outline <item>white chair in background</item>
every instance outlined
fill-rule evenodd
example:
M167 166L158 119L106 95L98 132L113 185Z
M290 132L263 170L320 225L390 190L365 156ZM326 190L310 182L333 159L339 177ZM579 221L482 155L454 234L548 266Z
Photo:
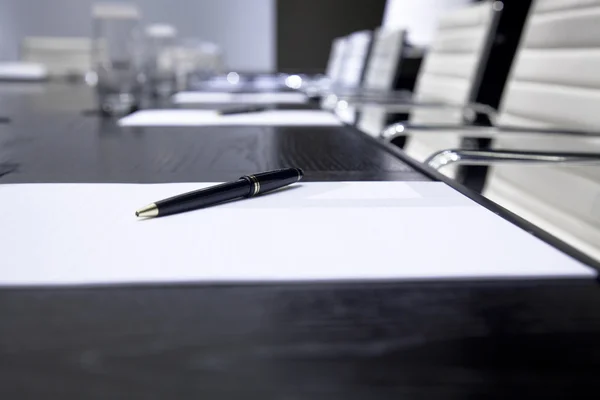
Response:
M475 103L481 80L489 59L490 49L495 38L498 21L503 5L497 1L486 1L452 11L440 18L435 36L419 72L414 92L410 99L406 99L406 93L399 97L390 96L379 98L361 98L357 103L364 107L368 105L377 105L382 112L409 113L408 126L416 124L461 125L469 120L477 112L483 112L493 117L495 111L489 107ZM405 152L421 162L437 150L461 145L462 136L446 133L439 135L412 135L406 124L396 124L378 131L376 126L369 127L368 133L378 137L382 135L386 141L401 136L406 137ZM452 176L456 173L455 168L449 168L446 172Z
M394 87L395 80L399 73L401 68L400 61L403 53L406 40L406 31L401 29L390 29L380 28L375 31L371 53L368 60L363 81L361 87L363 93L368 95L368 93L384 93L392 91ZM357 124L357 128L373 136L378 135L386 123L388 112L380 107L367 105L361 108Z
M438 31L430 50L425 60L415 88L415 101L420 102L439 102L451 105L450 107L418 107L411 109L409 122L416 124L449 124L465 122L465 107L474 103L481 79L489 58L489 51L494 40L502 3L495 1L487 1L452 12L440 19ZM460 146L462 138L460 135L443 134L438 136L430 135L409 135L404 148L407 154L420 161L425 160L431 153L444 148Z
M339 72L339 77L333 90L341 90L354 89L359 87L362 79L364 70L369 53L372 37L372 31L359 31L351 34L346 37L346 44Z
M341 93L349 91L355 91L360 87L371 44L372 36L372 31L360 31L349 34L346 38L343 54L337 73L337 79L335 79L329 89L330 94L324 96L321 102L321 106L326 109L334 109L337 103L337 97L335 93ZM341 120L347 123L354 123L356 115L354 108L347 107L337 113Z
M483 151L469 150L447 150L430 157L428 163L437 169L447 165L468 164L491 165L483 194L492 200L578 249L600 261L600 73L600 0L537 0L532 7L504 94L497 118L497 126L486 129L472 127L461 129L457 127L451 130L453 137L458 132L464 135L493 138L492 149ZM427 142L435 141L442 133L431 136L424 130L418 137L427 137ZM585 162L591 165L566 165L570 162ZM442 143L437 142L428 148L438 147ZM544 164L531 166L526 163Z
M50 76L62 78L71 76L82 77L91 69L91 54L92 44L90 38L78 37L27 37L22 40L20 55L20 59L25 62L39 64L45 66Z
M379 137L384 129L385 118L380 115L390 113L410 113L409 122L414 123L461 124L476 112L495 113L490 107L474 103L480 86L481 79L489 58L489 52L495 37L498 21L504 4L497 1L487 1L460 8L450 12L440 18L433 42L428 50L418 75L414 93L400 92L382 92L366 91L361 93L338 96L338 109L350 106L366 108L377 117L368 124L363 122L364 131L373 136ZM423 159L432 152L426 143L411 139L405 149L417 159ZM457 143L460 138L443 135L442 142L449 143ZM388 129L385 136L409 133ZM403 47L404 43L399 41L398 46Z
M324 76L317 76L310 79L305 78L300 83L299 89L305 92L308 96L316 97L331 90L337 83L339 79L347 44L347 37L338 37L333 40Z
M325 73L326 77L333 83L337 82L339 78L342 66L344 56L347 44L348 43L346 37L338 37L333 40L331 49Z

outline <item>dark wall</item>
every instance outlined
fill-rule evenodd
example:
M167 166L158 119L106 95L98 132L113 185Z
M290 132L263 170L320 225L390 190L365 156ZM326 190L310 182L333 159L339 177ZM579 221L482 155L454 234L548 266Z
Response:
M276 38L277 70L283 72L298 72L321 73L325 70L332 40L337 37L346 35L355 31L367 29L372 30L381 24L383 17L386 0L276 0Z

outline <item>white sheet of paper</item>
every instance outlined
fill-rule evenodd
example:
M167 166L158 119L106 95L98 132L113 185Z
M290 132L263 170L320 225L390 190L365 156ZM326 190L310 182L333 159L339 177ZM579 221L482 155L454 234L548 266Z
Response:
M223 91L230 92L234 90L239 91L247 90L248 91L259 90L270 91L274 92L289 88L285 84L285 78L277 77L257 77L252 80L249 80L243 77L240 77L237 83L228 82L227 78L216 78L209 81L193 83L193 90Z
M339 126L344 125L338 118L329 112L318 110L272 110L242 114L220 115L215 111L209 110L167 109L163 110L144 110L136 112L119 120L119 126L210 126L219 125L286 126Z
M278 89L285 88L285 78L278 77L274 76L266 76L262 77L256 77L252 82L253 87L259 90L268 90L277 91Z
M192 85L196 88L200 88L204 90L214 90L216 91L221 90L225 91L238 90L241 88L245 88L248 84L248 79L242 76L238 76L239 80L230 82L226 76L220 76L207 81L197 82Z
M209 185L198 183L167 184L17 184L0 186L0 209L11 211L0 213L0 286L190 282L317 281L376 280L596 277L596 272L490 212L442 183L432 182L332 182L299 184L277 193L163 218L139 220L133 215L136 209L150 202Z
M179 104L222 103L260 104L271 104L275 103L286 104L301 104L305 103L309 100L305 94L298 92L271 92L249 93L206 92L194 91L180 92L175 94L172 99L174 103Z
M9 80L42 80L47 78L48 74L47 68L44 65L36 63L20 62L0 62L0 79Z

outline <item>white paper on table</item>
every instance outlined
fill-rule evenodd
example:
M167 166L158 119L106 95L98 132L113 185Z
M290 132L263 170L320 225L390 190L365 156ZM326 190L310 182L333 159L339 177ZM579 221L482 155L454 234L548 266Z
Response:
M0 209L11 211L0 213L1 286L192 282L320 281L434 279L543 278L595 278L596 272L494 214L442 183L434 182L332 182L298 184L280 192L168 217L144 220L136 219L133 211L150 202L210 185L205 183L158 184L17 184L0 186Z
M278 76L259 76L255 77L251 84L255 88L259 90L271 90L275 91L281 88L286 88L285 83L285 78Z
M242 76L238 76L238 81L229 81L225 75L220 77L215 77L207 81L203 81L192 84L196 88L200 88L206 90L220 90L227 91L238 90L241 88L245 88L248 84L248 79Z
M172 99L174 103L179 104L224 103L247 104L303 104L308 102L308 98L304 93L296 92L269 92L247 93L210 92L193 91L175 93Z
M42 80L48 78L48 70L44 65L36 63L20 62L0 62L0 79L7 80Z
M221 115L216 111L210 110L170 109L162 110L140 110L123 118L118 121L120 126L200 126L231 125L238 126L242 125L275 126L339 126L344 125L338 118L329 112L318 110L271 110L239 114Z

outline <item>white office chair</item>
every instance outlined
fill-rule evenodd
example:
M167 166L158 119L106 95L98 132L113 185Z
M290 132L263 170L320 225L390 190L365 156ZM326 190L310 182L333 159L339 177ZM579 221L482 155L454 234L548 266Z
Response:
M537 0L532 7L504 94L497 119L498 127L486 129L467 128L461 132L470 136L494 138L492 151L451 150L438 153L427 161L436 168L452 164L495 164L490 169L483 194L506 208L593 257L600 260L600 162L600 92L600 0ZM564 164L572 161L593 163L590 165L576 166ZM546 164L528 167L525 162ZM504 165L508 162L517 164Z
M331 109L335 108L338 100L336 93L341 93L349 91L353 91L360 87L366 63L369 53L372 37L372 31L358 31L347 36L343 54L338 71L338 75L333 84L330 90L331 94L323 96L321 106L326 109ZM338 117L343 121L347 123L354 123L356 114L355 109L348 107L338 111Z
M374 94L369 93L339 98L337 107L346 107L348 103L360 108L369 110L369 114L378 112L379 116L368 125L364 123L358 127L366 133L378 137L383 136L385 140L391 140L398 136L408 137L405 149L410 156L422 161L435 150L458 145L461 136L453 136L446 133L438 137L428 136L424 138L409 138L411 132L403 129L406 124L397 124L385 129L386 113L408 113L410 124L427 123L459 125L473 120L477 113L483 113L493 118L495 111L491 107L474 103L480 87L481 79L489 58L490 49L495 38L497 26L503 4L497 1L487 1L481 3L461 8L448 13L440 19L434 40L429 49L418 75L414 93L408 97L406 91ZM444 171L452 176L456 173L452 167Z
M372 31L359 31L348 35L346 39L347 43L344 53L339 77L337 81L337 88L341 90L352 89L359 87L363 74L367 59L372 38Z
M92 44L90 38L78 37L27 37L22 40L20 55L22 61L41 64L45 66L50 77L61 78L73 76L82 77L91 69L91 50Z
M474 104L484 70L489 58L489 51L495 37L498 20L502 9L502 3L495 1L488 1L454 10L440 19L435 37L419 73L414 94L414 104L387 107L387 110L410 112L409 124L462 124L475 111L491 112L486 106ZM404 149L407 154L420 161L425 160L431 153L444 148L460 146L461 135L452 135L447 132L439 135L411 135L409 130L401 133L407 137ZM397 132L387 129L384 134L388 139ZM452 176L457 172L452 167L445 172Z
M325 77L328 85L335 85L339 79L342 66L347 43L346 37L338 37L333 40L329 57L325 73Z
M339 87L341 84L340 80L342 75L346 52L348 49L349 43L347 36L335 38L332 42L331 48L324 76L317 76L312 78L304 77L304 80L299 88L309 96L314 97L318 97L334 91L334 88Z
M361 87L363 93L385 93L393 90L394 82L400 67L399 62L403 53L406 36L406 31L401 29L391 29L380 28L375 31L371 53L365 71L364 79ZM358 117L357 128L373 136L379 135L386 122L388 113L385 109L378 106L368 105L361 108L359 119Z

